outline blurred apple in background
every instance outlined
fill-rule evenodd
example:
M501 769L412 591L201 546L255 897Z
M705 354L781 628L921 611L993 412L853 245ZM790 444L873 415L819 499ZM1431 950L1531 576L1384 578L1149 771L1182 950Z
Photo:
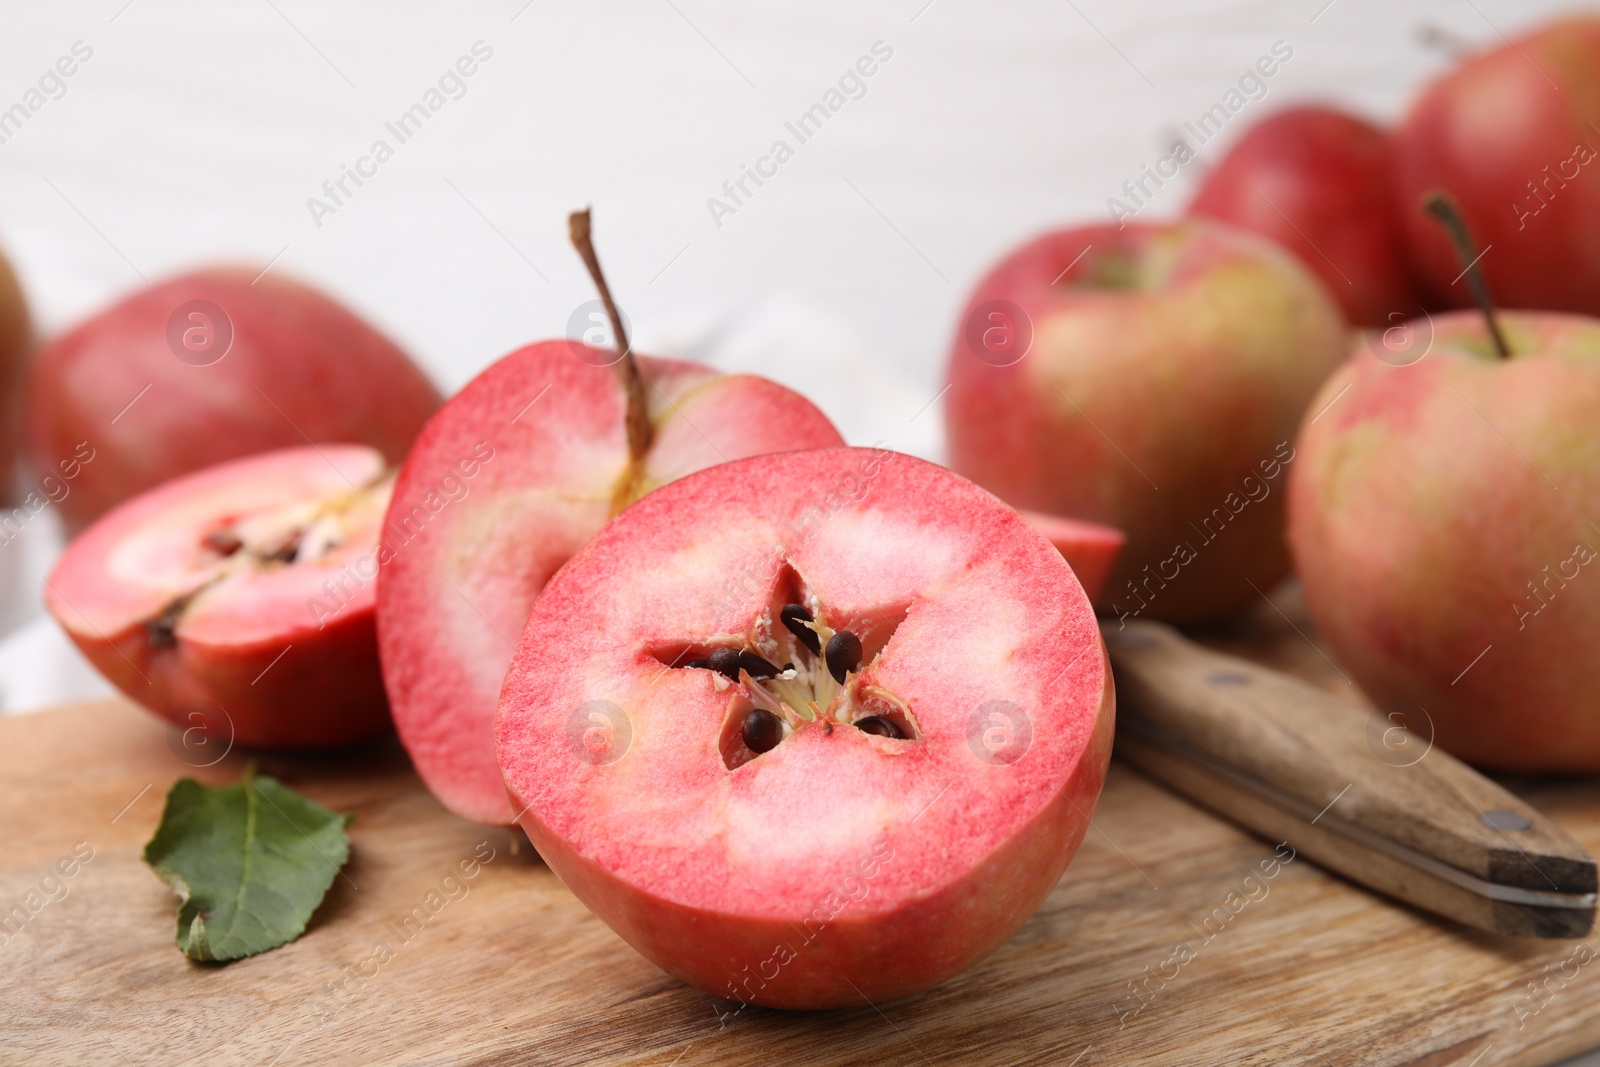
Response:
M1470 303L1463 286L1451 284L1463 271L1446 238L1418 207L1422 195L1432 187L1447 187L1458 200L1484 252L1481 264L1490 286L1503 306L1600 313L1600 91L1600 17L1582 16L1560 21L1472 58L1431 84L1415 102L1396 137L1398 205L1416 260L1437 297L1456 306Z
M70 530L81 526L119 502L181 474L236 457L289 446L329 442L367 444L397 465L426 420L443 401L436 388L399 348L347 309L308 285L242 268L213 268L186 274L136 292L47 344L36 356L27 386L26 438L30 461L39 473L59 473L61 463L92 452L92 459L81 463L58 506Z
M965 309L950 359L946 410L951 466L1018 507L1109 524L1125 531L1128 540L1095 604L1100 612L1199 622L1242 609L1289 570L1283 535L1283 469L1293 461L1292 439L1307 401L1346 353L1346 324L1325 289L1288 251L1252 234L1206 219L1177 223L1090 227L1047 234L1012 252L981 281Z
M1324 283L1352 325L1389 326L1414 316L1422 306L1396 209L1392 178L1392 151L1389 133L1368 121L1329 107L1305 106L1278 112L1249 129L1205 179L1188 213L1225 221L1267 236L1295 254Z

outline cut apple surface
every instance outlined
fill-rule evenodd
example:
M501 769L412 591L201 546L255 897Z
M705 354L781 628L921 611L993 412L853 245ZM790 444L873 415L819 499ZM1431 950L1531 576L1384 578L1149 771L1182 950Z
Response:
M625 423L627 395L613 368L617 353L558 339L526 346L501 359L462 389L427 425L400 473L385 528L378 601L380 648L397 729L422 779L447 808L473 821L509 825L515 817L494 758L493 719L503 677L530 609L549 578L619 510L657 486L723 461L760 453L836 445L842 441L824 415L800 395L761 377L722 374L690 363L639 357L651 427L651 445L641 461L632 461Z
M502 692L496 728L498 757L523 829L561 879L634 948L672 974L720 996L774 1007L815 1008L873 1003L935 985L998 946L1027 918L1057 882L1082 839L1107 769L1114 721L1110 670L1089 601L1061 554L1009 506L947 469L889 451L837 448L745 459L691 475L645 497L614 519L549 582L533 608Z
M46 583L46 606L98 670L132 699L187 728L200 723L219 741L270 747L313 748L347 743L381 733L390 723L377 662L374 617L378 532L394 481L380 453L364 446L326 445L287 449L225 463L175 480L114 508L71 543Z
M1099 594L1126 540L1126 536L1118 529L1103 524L1021 509L1023 516L1058 549L1071 566L1080 583L1091 600Z

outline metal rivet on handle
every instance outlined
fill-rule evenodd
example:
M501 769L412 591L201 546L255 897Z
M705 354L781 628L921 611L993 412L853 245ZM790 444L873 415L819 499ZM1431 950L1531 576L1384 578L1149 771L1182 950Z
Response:
M1526 830L1531 828L1531 822L1521 814L1513 811L1502 809L1496 809L1482 813L1481 820L1485 826L1499 830Z

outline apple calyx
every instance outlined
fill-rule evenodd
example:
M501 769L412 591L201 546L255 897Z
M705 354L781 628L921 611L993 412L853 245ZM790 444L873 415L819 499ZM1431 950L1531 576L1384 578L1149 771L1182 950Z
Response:
M653 435L644 384L621 318L601 268L592 241L590 208L569 214L569 238L587 267L612 326L619 356L618 373L626 395L625 421L631 465L634 470L639 470L652 442Z
M841 724L892 741L916 742L921 737L905 700L866 679L864 673L887 644L892 631L869 634L871 656L861 636L849 629L834 629L799 602L784 603L774 625L771 616L758 620L754 641L709 647L704 656L681 663L681 669L710 671L718 691L738 685L742 699L734 701L722 727L720 741L724 762L730 771L770 751L808 725L820 725L826 736ZM675 657L681 661L689 649Z
M1484 317L1491 340L1500 359L1511 359L1511 352L1497 322L1494 304L1479 266L1481 255L1477 250L1462 212L1456 201L1442 189L1434 189L1423 196L1423 208L1442 224L1450 236L1467 280L1470 293Z

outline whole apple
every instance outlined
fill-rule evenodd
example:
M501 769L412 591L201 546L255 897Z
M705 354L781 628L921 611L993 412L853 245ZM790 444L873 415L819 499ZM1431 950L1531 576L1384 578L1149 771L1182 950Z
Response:
M1485 251L1480 266L1497 297L1505 306L1600 313L1600 162L1600 17L1582 16L1562 20L1472 58L1428 86L1413 105L1396 136L1396 194L1413 255L1436 297L1456 306L1468 303L1462 286L1451 284L1462 268L1447 239L1417 207L1422 195L1432 187L1449 187Z
M1206 176L1188 214L1219 219L1267 236L1291 251L1322 281L1352 324L1383 327L1414 317L1422 306L1398 217L1392 179L1392 148L1389 133L1366 120L1329 107L1304 105L1277 113L1252 126Z
M1306 403L1345 353L1345 324L1324 288L1291 254L1258 236L1205 219L1178 223L1091 227L1046 234L1010 254L981 281L966 308L950 359L946 413L952 466L1017 507L1106 523L1126 531L1127 542L1094 606L1101 612L1189 622L1223 617L1245 606L1289 571L1283 536L1282 471L1294 460L1292 437Z
M213 268L186 274L138 291L92 317L39 350L32 369L27 391L26 436L30 463L43 475L82 450L92 452L57 505L68 527L76 529L116 504L172 478L225 460L278 448L325 442L368 444L392 464L399 464L425 421L442 401L435 387L399 348L343 306L303 283L245 269Z
M1363 345L1325 384L1298 436L1289 492L1289 538L1311 615L1341 665L1382 707L1415 728L1430 721L1438 744L1471 763L1515 771L1600 771L1600 660L1593 652L1600 629L1600 477L1600 320L1567 314L1511 312L1498 316L1510 358L1498 357L1481 315L1474 311L1440 316L1422 323L1410 346Z

